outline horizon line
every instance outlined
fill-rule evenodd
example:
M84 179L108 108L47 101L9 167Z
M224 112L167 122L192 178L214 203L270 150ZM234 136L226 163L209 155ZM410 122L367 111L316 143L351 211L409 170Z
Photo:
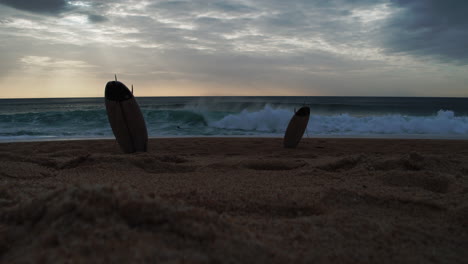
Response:
M189 95L185 96L133 96L136 98L158 98L156 97L165 98L175 98L180 97L178 98L189 97L364 97L371 98L369 97L380 98L453 98L468 99L468 96L397 96L381 95L377 96L373 95L368 95L364 96L358 95L293 95L289 96L281 95L230 95ZM94 97L88 97L27 97L5 98L0 98L0 100L8 100L29 99L86 99L105 98L104 96Z

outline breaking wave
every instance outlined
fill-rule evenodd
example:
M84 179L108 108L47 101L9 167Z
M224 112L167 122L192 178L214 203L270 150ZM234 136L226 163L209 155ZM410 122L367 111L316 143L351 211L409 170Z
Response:
M354 116L346 113L335 115L317 115L311 114L307 131L312 134L323 135L360 135L383 134L395 134L399 135L410 134L462 135L464 134L468 135L468 116L455 116L455 112L448 110L439 110L434 116L407 116L398 114L384 115ZM218 121L211 123L212 126L219 128L275 133L284 132L293 113L291 110L279 109L274 109L267 105L265 108L259 111L255 112L242 111L241 113L228 115Z
M236 111L218 110L185 106L178 108L148 108L142 107L150 137L170 136L282 136L294 112L290 107L266 105L261 108L254 109L250 108ZM314 113L313 108L307 131L310 136L342 136L355 135L359 136L378 135L427 135L450 136L468 136L468 116L459 116L450 110L440 110L432 115L418 116L399 114L375 114L359 115L347 113L333 114ZM59 111L29 112L0 114L0 140L10 140L44 138L76 138L105 137L112 138L113 134L108 122L105 110L101 107L94 109Z

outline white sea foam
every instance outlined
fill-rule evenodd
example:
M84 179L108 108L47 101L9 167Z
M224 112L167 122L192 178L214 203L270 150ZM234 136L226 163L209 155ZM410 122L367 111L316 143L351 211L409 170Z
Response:
M421 134L442 135L468 135L468 116L455 116L455 112L448 110L439 110L436 115L430 116L406 116L397 114L387 115L353 116L345 113L337 115L317 115L311 114L308 127L308 132L317 135L370 135L374 134L387 135ZM228 115L218 121L210 122L209 126L225 129L232 129L274 133L283 133L289 121L293 114L292 110L280 109L275 109L267 105L265 108L255 112L242 111L241 113Z
M237 114L231 114L226 116L219 121L211 122L209 125L213 127L227 129L233 129L254 131L265 132L283 132L289 121L293 113L289 110L281 109L274 109L270 106L267 105L262 109L258 111L252 112L245 110Z

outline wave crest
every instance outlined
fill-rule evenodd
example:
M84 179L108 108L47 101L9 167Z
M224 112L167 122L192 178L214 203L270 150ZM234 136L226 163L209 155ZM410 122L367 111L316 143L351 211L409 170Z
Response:
M358 135L381 134L428 134L455 135L468 134L468 117L462 116L457 117L453 111L447 110L439 110L435 116L408 116L396 114L390 115L354 116L346 113L335 115L316 115L312 114L309 121L307 132L318 135ZM274 109L267 105L265 108L259 111L253 112L242 111L241 113L228 115L218 121L210 123L211 126L218 128L244 130L272 133L282 133L286 130L287 125L293 114L293 111L282 109Z

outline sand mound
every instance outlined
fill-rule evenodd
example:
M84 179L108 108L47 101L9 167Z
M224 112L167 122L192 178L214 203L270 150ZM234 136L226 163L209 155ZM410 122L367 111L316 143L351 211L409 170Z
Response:
M70 258L82 262L90 263L97 258L105 262L181 262L186 261L191 263L206 262L242 262L246 260L265 263L281 259L268 250L245 230L229 223L229 219L224 219L205 210L197 209L158 198L144 197L134 192L105 186L84 187L80 186L72 186L48 193L40 197L0 212L0 234L2 238L0 245L0 257L7 262L31 262L42 261L46 263L63 262ZM25 250L30 253L25 255Z

